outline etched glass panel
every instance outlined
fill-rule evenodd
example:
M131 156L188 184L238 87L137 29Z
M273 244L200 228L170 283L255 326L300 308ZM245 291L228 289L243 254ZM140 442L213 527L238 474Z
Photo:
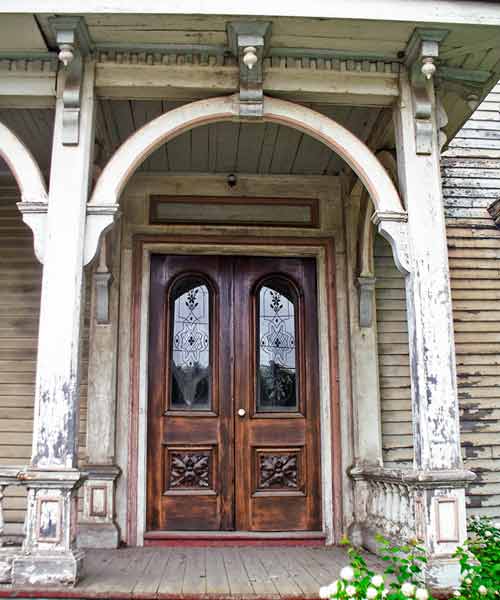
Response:
M171 308L173 317L172 334L171 373L171 408L181 410L209 410L211 406L210 324L210 293L206 285L199 281L189 278L178 283L172 294L173 304Z
M298 411L296 359L296 309L294 301L295 295L287 283L276 281L262 286L259 291L258 340L257 411L268 411L273 412Z

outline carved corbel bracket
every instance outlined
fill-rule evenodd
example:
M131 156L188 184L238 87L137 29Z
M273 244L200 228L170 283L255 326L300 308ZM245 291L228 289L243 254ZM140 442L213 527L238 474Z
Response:
M363 328L372 327L374 314L373 307L373 299L375 288L376 278L369 276L359 276L357 281L359 296L359 326Z
M376 211L372 219L374 223L378 228L378 232L388 241L391 246L396 266L401 273L406 277L411 271L408 238L408 232L407 217L406 213Z
M434 104L434 89L433 78L437 69L436 64L439 54L439 45L448 34L448 30L416 28L409 42L406 54L406 63L409 70L409 75L412 92L413 111L415 126L415 132L416 154L427 155L432 154L432 142L434 131L432 116Z
M263 114L263 60L267 47L272 25L268 22L232 22L227 24L227 32L229 48L238 60L240 85L239 100L239 117L247 119L261 118Z
M81 98L83 74L83 59L90 51L91 47L90 38L83 17L55 17L48 20L56 37L56 42L60 49L59 60L63 63L66 73L62 98L64 107L63 114L62 141L63 145L79 145L79 127Z
M37 259L42 265L44 260L46 229L48 206L47 202L35 202L23 201L16 204L22 214L23 221L29 226L33 233L34 241L34 251Z
M111 228L120 215L119 204L95 205L87 204L87 212L85 234L84 259L84 266L88 265L96 256L99 250L101 239L104 234Z

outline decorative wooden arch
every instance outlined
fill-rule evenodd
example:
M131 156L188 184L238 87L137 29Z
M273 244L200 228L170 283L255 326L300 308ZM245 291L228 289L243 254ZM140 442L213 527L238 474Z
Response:
M102 172L88 206L89 215L102 216L91 223L87 220L87 234L85 262L89 262L95 255L101 234L112 225L113 217L109 209L117 210L121 193L125 185L140 164L156 149L173 138L192 128L214 122L234 120L238 118L238 94L193 102L163 114L145 125L126 140L115 153ZM391 222L388 238L396 254L400 253L398 248L406 248L406 214L393 182L379 161L367 146L351 132L328 117L310 109L287 101L264 97L263 120L282 124L298 130L324 143L348 163L357 174L372 198L379 220L379 230L385 236L385 224ZM404 256L398 263L407 264Z
M45 233L45 225L48 203L48 195L44 179L38 164L25 144L4 124L0 121L0 155L9 167L19 187L21 194L21 201L18 206L23 215L23 220L32 230L34 237L34 250L38 260L43 263L43 253Z

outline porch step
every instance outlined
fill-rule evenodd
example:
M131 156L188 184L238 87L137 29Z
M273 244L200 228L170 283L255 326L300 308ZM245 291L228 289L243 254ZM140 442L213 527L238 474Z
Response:
M218 532L194 531L190 532L166 531L146 532L144 539L144 545L148 547L154 546L169 547L175 546L194 547L220 546L225 547L237 546L241 547L246 546L314 546L319 547L325 545L326 535L322 532L250 532L242 531Z

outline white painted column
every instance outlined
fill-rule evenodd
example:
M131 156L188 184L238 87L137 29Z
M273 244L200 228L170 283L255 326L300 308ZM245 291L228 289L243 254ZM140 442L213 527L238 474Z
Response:
M83 299L83 257L86 214L94 138L94 63L88 60L84 66L78 144L63 144L65 123L63 98L65 70L61 68L58 84L50 180L48 215L45 246L38 348L33 442L31 463L25 477L28 489L28 506L26 520L26 536L22 555L14 561L12 577L14 583L40 585L59 583L75 583L81 567L83 554L75 550L77 509L76 504L76 491L81 482L81 475L78 469L79 397L79 362Z
M417 153L412 90L407 77L404 73L401 77L401 99L395 110L395 120L400 188L408 211L408 235L410 262L410 273L406 279L414 442L414 465L419 483L416 494L416 520L417 536L423 540L430 556L428 574L430 582L437 588L445 589L454 585L458 577L458 566L451 556L457 544L462 542L466 534L465 485L471 474L463 470L460 443L459 410L457 393L453 322L445 223L440 176L440 152L436 119L436 108L432 79L426 84L432 107L429 122L432 128L430 153Z

